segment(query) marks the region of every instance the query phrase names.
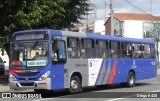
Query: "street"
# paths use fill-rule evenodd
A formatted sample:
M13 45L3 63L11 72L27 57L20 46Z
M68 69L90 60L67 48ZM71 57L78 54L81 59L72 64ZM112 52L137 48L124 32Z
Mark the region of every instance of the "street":
M118 84L110 85L111 86L90 87L84 88L84 92L79 94L71 95L65 92L61 91L59 91L49 94L42 95L42 98L26 99L3 99L3 101L4 101L13 100L11 101L23 100L42 101L53 101L51 100L59 101L63 100L68 101L76 101L74 100L83 101L97 100L102 101L129 101L127 100L133 101L137 99L139 101L153 100L156 101L160 100L159 98L157 98L157 91L158 92L160 92L160 74L158 74L156 78L149 79L136 82L136 86L132 88L122 87L122 86ZM0 92L11 92L17 94L34 94L33 90L10 90L6 78L8 77L3 77L5 78L1 78L0 83ZM153 95L148 97L150 97L151 98L147 98L148 96L146 95ZM160 98L160 93L159 96Z

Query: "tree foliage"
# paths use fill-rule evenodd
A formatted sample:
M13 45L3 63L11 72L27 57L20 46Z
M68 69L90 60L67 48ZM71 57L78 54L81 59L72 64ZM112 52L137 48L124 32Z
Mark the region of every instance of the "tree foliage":
M44 28L57 29L69 28L73 25L71 24L77 22L81 15L85 15L85 14L89 9L89 5L90 5L87 0L1 0L0 3L0 40L1 42L5 40L5 41L9 41L11 34L16 31L30 29L42 29Z

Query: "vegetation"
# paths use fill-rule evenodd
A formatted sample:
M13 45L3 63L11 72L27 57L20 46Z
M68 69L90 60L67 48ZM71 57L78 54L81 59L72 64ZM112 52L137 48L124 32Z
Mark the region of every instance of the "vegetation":
M55 29L60 29L69 28L71 27L73 23L78 22L78 18L79 20L81 16L86 14L87 11L89 11L89 4L88 0L1 0L0 3L0 36L4 38L0 38L0 42L9 41L11 34L16 31L30 29L41 29L43 28L48 29L46 28Z

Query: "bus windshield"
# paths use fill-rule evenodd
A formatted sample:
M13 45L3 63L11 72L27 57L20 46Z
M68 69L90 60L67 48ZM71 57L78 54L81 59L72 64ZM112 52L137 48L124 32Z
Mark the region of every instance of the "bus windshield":
M47 65L48 63L48 42L42 41L37 41L33 42L26 42L12 43L11 46L11 66L14 67L24 68L26 67L35 68L33 67L38 68L43 67Z

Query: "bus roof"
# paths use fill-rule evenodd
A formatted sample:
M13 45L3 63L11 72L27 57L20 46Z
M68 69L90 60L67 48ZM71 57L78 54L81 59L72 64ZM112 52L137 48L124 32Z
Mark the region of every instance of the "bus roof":
M64 36L68 37L67 36L72 37L76 37L89 38L96 39L111 40L120 41L131 42L135 42L150 43L154 43L154 40L152 39L145 39L131 38L124 37L118 36L103 35L88 33L82 33L78 32L64 31L60 30L46 29L38 29L34 30L30 30L18 31L13 34L28 32L37 31L44 31L49 32L50 35Z

